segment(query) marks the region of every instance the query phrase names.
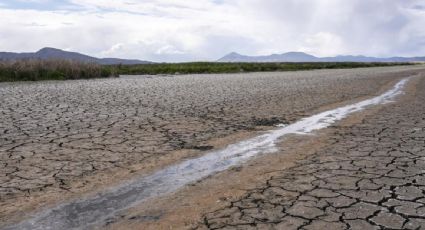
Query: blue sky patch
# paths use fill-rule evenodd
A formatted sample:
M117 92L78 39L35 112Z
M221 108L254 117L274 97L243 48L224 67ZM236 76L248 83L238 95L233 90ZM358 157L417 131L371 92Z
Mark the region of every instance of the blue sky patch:
M61 10L75 10L79 8L81 8L77 5L73 4L66 0L5 0L7 1L3 1L0 5L1 8L14 9L28 9L44 11Z

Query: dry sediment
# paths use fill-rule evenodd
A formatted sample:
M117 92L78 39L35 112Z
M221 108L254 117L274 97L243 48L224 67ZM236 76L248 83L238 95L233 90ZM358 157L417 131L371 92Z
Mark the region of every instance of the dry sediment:
M246 192L241 198L233 200L225 207L207 214L203 218L203 223L198 229L342 229L425 229L425 160L425 115L425 78L423 74L414 93L397 103L385 106L378 113L369 115L358 124L343 127L337 126L333 127L329 145L303 160L297 162L295 166L281 171L261 185Z
M212 138L221 137L243 130L249 130L259 125L268 125L290 122L306 114L313 109L323 105L373 94L390 81L418 72L410 67L391 67L366 69L310 71L291 73L261 73L238 75L221 75L162 77L149 78L133 77L117 79L57 82L17 83L0 83L0 113L2 117L0 124L0 206L0 219L13 215L19 210L25 210L26 203L20 203L16 201L31 199L41 194L48 193L65 197L69 194L90 190L99 182L94 179L97 174L119 170L130 171L135 170L134 165L144 165L163 156L180 149L193 149L197 152L214 148L204 143Z

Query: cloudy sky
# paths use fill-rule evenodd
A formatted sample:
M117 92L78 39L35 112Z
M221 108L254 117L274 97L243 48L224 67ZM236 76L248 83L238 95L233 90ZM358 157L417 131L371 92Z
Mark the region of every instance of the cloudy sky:
M24 52L37 50L43 47L54 47L101 57L135 58L154 61L173 61L214 60L233 51L249 55L260 55L293 51L301 51L320 56L344 54L382 56L425 56L425 0L420 0L0 0L0 51Z

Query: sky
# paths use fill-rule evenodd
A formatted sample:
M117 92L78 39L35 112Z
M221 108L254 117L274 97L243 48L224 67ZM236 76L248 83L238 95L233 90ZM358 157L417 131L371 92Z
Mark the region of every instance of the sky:
M247 55L264 55L294 51L304 52L321 57L339 55L362 55L382 57L395 56L425 56L425 0L419 0L0 0L0 51L21 52L33 52L45 47L53 47L87 54L98 57L119 57L164 62L207 61L215 60L232 51Z

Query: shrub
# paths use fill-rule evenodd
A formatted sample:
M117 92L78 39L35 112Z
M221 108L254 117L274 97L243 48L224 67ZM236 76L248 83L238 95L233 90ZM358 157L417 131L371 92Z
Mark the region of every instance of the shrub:
M8 61L0 61L0 81L25 81L48 80L82 79L111 77L117 75L116 71L112 67L106 68L98 64L81 62L66 60L54 60L26 59L28 60Z

